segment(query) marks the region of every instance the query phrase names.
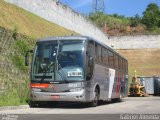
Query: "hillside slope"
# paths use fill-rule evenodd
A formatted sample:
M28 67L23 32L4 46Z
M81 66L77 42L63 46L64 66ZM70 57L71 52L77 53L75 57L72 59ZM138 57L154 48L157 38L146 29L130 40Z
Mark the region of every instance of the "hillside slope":
M139 17L135 18L137 17L129 17L121 16L117 14L115 14L111 15L99 12L95 13L93 13L89 15L89 19L91 20L97 25L107 34L111 36L116 36L131 35L148 34L154 34L149 31L146 31L146 27L142 24L140 22L141 18Z
M49 36L55 36L66 35L75 34L75 32L68 30L64 28L53 23L47 21L42 18L39 17L31 13L26 11L23 9L11 4L7 3L2 0L0 0L0 26L4 27L11 30L15 30L16 29L18 33L19 33L35 38L39 38Z
M137 71L137 75L140 76L160 76L160 61L159 63L160 57L160 49L133 49L129 50L116 50L128 59L129 65L129 76L131 79L134 75L134 71L136 70Z

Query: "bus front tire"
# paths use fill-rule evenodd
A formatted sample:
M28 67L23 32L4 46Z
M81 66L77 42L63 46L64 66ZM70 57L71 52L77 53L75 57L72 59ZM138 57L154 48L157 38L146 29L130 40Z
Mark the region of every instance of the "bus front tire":
M99 93L97 88L96 88L94 93L95 95L94 99L90 104L91 107L96 107L98 105L99 97Z
M29 107L31 108L35 108L39 106L40 105L36 102L32 101L29 102Z

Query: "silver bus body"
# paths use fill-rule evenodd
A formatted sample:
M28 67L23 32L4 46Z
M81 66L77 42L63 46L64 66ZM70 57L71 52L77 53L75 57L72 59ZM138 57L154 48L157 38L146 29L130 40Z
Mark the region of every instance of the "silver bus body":
M60 75L57 76L63 76L64 78L64 79L59 81L55 80L51 80L55 77L52 73L46 73L41 75L33 72L35 68L34 67L36 63L35 61L35 57L37 53L37 46L35 49L33 56L31 72L31 100L34 101L64 101L89 102L93 101L95 96L94 92L97 87L99 95L99 100L104 100L104 101L113 99L114 98L119 98L122 93L123 98L124 97L128 95L128 64L126 59L112 49L107 46L102 44L96 40L93 39L89 37L83 36L72 36L68 37L52 37L44 39L40 39L37 43L38 44L55 41L59 41L82 40L83 42L84 47L83 54L83 67L82 72L75 72L74 74L74 68L69 68L69 71L64 71L67 69L61 67L62 70ZM96 55L96 45L100 46L99 47L100 53L101 54L100 59L102 60L98 60L98 58ZM76 76L78 76L82 75L82 73L84 77L80 80L76 80ZM90 49L89 42L93 43L93 50L87 50ZM93 63L88 68L88 64L90 64L88 59L92 59ZM74 76L75 80L66 80L65 81L65 77L69 78L69 79ZM104 54L103 49L107 51L103 56L103 52ZM113 65L109 65L109 61L112 62ZM110 51L113 56L111 56L109 54ZM89 51L93 52L92 55ZM67 48L63 48L65 49L69 49L69 47ZM97 63L96 60L96 56L97 58ZM92 71L93 72L88 72L88 71ZM87 75L87 74L91 74L92 75ZM77 58L75 59L79 59L81 58ZM44 51L47 52L47 50ZM43 65L40 66L43 67ZM106 54L106 59L105 57ZM114 58L109 58L112 57ZM108 53L108 57L107 56Z

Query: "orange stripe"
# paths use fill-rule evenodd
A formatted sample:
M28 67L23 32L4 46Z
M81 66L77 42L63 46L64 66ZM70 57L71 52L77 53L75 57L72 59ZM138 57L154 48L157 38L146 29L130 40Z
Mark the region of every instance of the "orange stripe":
M31 88L48 88L49 86L49 84L31 84Z

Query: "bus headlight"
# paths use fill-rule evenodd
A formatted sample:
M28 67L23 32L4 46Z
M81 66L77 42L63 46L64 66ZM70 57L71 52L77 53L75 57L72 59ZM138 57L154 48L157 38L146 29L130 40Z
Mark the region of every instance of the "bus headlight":
M81 88L74 88L72 89L68 90L71 92L79 92L83 89Z

